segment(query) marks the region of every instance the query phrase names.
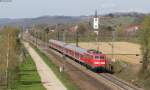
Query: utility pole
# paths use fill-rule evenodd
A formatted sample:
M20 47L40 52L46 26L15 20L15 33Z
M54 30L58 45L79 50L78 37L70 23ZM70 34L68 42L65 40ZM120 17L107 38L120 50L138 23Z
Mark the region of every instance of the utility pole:
M115 63L114 52L114 44L116 32L114 28L112 31L112 59Z
M57 34L57 39L59 42L60 38L59 40L60 35L58 28L57 30L58 25L56 23L55 31L58 31Z
M97 45L97 51L99 51L99 31L97 31L97 35L96 39Z
M45 39L46 47L48 47L48 38L49 28L48 26L45 30L46 36L46 41Z
M99 51L99 42L98 41L99 31L94 31L96 34L96 39L97 51Z
M59 31L58 29L57 36L58 42L59 40Z
M98 42L99 30L98 31L99 27L99 19L97 14L97 10L96 9L95 14L93 21L93 26L94 32L95 32L97 36L96 37L97 49L98 52L99 50L99 46Z
M48 40L49 42L48 38L49 39L48 35L48 31L47 34L47 48L48 46Z
M36 35L35 26L34 24L32 28L33 32L33 43L36 47Z
M79 38L78 29L76 32L76 46L79 47L78 41L79 43Z
M67 41L66 40L66 36L65 38L66 34L64 29L62 30L63 32L63 42Z
M36 47L38 47L37 43L37 39L38 35L37 36L37 31L35 31L36 33L35 32L36 36L35 34L36 42Z
M79 44L78 46L79 39L79 37L78 33L79 35L78 30L78 25L75 26L76 38L76 45L78 48Z
M63 56L62 57L64 61L63 60L63 64L60 68L60 72L64 71L66 58L65 53L65 49L64 49L63 50ZM65 35L66 37L65 30L63 28L62 32L63 30L63 42L65 43L66 39ZM65 48L66 45L64 44L64 47Z
M33 27L34 39L36 41L34 41L36 48L37 46L37 30L35 29L35 25L33 25Z
M10 47L9 42L10 35L8 33L7 39L8 37L8 44L7 49L7 53L6 57L7 55L6 66L6 80L7 84L6 82L7 89L8 87L8 74L9 62L9 45Z
M65 32L64 30L63 32L63 42L65 42L66 41Z

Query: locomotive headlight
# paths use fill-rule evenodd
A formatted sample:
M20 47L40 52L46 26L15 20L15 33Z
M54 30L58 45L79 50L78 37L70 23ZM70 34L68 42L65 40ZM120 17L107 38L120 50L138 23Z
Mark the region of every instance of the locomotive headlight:
M100 64L100 62L94 62L94 64Z
M101 62L101 64L105 64L105 62Z

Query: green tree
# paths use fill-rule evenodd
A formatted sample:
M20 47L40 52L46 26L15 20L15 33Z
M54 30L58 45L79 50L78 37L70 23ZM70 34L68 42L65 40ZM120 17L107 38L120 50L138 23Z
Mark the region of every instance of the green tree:
M142 24L142 26L141 30L139 34L140 34L140 38L141 50L143 57L143 62L142 71L145 72L148 70L148 67L150 59L150 16L146 16Z
M78 29L78 33L81 35L83 35L88 31L85 25L81 23L80 25L79 23Z
M10 88L11 87L10 85L14 86L11 84L14 83L14 79L18 76L16 74L19 60L20 52L20 42L18 37L19 31L17 28L9 27L5 27L0 33L1 33L0 48L0 72L1 76L0 77L1 78L0 81L0 82L7 83L8 83L8 87ZM8 76L6 79L6 70L8 70ZM7 66L6 62L9 61L8 67L5 66Z
M125 39L126 37L126 33L123 27L124 26L118 26L116 32L117 30L117 36L119 40Z

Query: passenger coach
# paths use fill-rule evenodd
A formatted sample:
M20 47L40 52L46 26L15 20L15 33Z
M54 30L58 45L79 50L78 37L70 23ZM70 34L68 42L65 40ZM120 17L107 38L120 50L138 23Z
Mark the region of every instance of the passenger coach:
M101 53L102 52L98 52L94 50L88 50L78 47L74 46L76 45L67 44L63 42L55 40L49 40L49 47L54 49L70 57L83 64L89 68L94 69L102 68L103 69L109 69L109 70L111 69L110 65L110 61L108 59L107 61L106 55Z

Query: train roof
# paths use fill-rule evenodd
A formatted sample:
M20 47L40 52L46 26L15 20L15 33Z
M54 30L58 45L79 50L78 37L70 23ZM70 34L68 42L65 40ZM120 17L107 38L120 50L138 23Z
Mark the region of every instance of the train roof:
M66 48L72 50L76 51L77 52L83 54L81 53L85 53L93 55L105 55L101 53L103 52L96 52L96 50L92 49L87 50L83 48L79 47L77 47L74 45L68 44L61 41L53 40L52 39L48 41L51 42Z
M69 44L65 46L67 49L75 50L77 52L82 53L86 53L87 51L88 50L78 47L77 47L74 45L69 45Z
M55 40L51 40L53 39L49 40L49 42L52 42L57 44L61 46L66 46L64 47L71 50L75 50L77 52L82 53L86 53L87 51L88 50L78 47L77 47L74 45L67 44L63 42Z

